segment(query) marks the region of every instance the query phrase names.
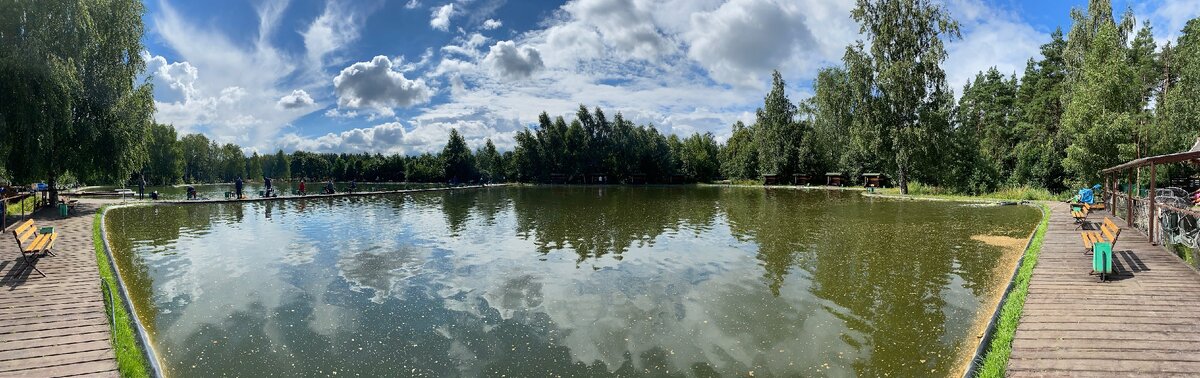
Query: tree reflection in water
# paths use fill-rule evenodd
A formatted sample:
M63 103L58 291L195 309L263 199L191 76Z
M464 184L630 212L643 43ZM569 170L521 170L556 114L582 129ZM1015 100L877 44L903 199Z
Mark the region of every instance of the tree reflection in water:
M1038 213L1025 207L969 208L954 204L865 199L859 193L710 187L520 187L353 198L330 198L270 203L146 207L115 210L108 215L109 235L140 316L150 327L172 374L280 375L349 374L404 376L654 376L805 375L943 375L961 362L963 346L983 295L1002 286L1005 275L992 268L1001 251L969 238L978 233L1025 238Z

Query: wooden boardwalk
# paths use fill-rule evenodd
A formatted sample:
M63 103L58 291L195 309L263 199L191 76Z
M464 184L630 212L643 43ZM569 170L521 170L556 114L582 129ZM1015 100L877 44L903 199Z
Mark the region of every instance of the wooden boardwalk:
M24 263L9 228L0 239L0 311L0 376L16 376L27 377L84 375L93 376L118 376L117 366L111 346L109 322L106 316L95 255L91 228L96 206L81 203L76 214L64 220L51 211L42 211L33 218L39 226L54 226L59 235L55 249L56 256L43 257L35 265L45 273L46 278L30 270L17 274Z
M1091 255L1085 256L1080 237L1066 204L1054 202L1043 247L1032 277L1028 296L1014 340L1007 373L1012 376L1200 376L1200 299L1200 275L1175 255L1161 247L1149 244L1147 237L1118 218L1112 218L1122 229L1114 250L1114 261L1118 275L1109 282L1101 283L1091 274ZM1098 222L1111 215L1107 212L1095 212L1087 218Z

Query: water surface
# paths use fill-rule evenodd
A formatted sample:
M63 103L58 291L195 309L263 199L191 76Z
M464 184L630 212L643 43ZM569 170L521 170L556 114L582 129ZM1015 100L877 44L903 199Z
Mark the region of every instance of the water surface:
M169 375L305 376L320 375L409 376L747 376L938 376L961 367L975 343L974 327L1010 274L995 264L1016 257L978 236L1026 238L1038 219L1038 211L1024 206L980 207L951 203L870 199L853 192L839 192L701 187L516 187L398 195L234 204L160 206L116 209L106 216L109 235L141 319L146 323Z

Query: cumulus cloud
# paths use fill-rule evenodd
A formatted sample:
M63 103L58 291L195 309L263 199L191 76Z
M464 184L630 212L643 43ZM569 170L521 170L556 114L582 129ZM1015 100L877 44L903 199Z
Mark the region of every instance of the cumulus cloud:
M450 23L450 18L453 14L454 10L454 3L449 3L434 9L431 15L430 25L433 29L444 31L448 31Z
M816 42L799 7L795 3L770 0L733 0L710 12L694 14L691 18L691 30L685 34L691 45L687 55L707 68L713 78L722 82L760 87L762 74L778 68L801 52L815 49Z
M502 77L509 79L522 79L531 77L535 71L542 69L544 65L537 50L528 46L518 49L513 41L500 41L493 45L483 61Z
M393 108L410 106L428 101L433 93L422 79L409 80L403 73L393 69L392 60L383 55L374 57L370 62L358 62L342 70L333 80L339 107L353 109L370 109L383 116L394 116Z
M301 89L297 89L290 94L281 97L276 105L283 109L297 109L306 108L314 105L316 103L307 92Z
M483 22L482 27L485 30L493 30L498 28L502 26L502 22L498 20L494 19L488 19Z
M163 102L178 102L197 97L197 91L195 84L198 78L198 70L188 62L178 62L168 63L164 57L151 55L144 51L140 54L146 63L146 73L149 77L154 89L154 99Z
M583 26L597 31L604 41L622 53L623 56L646 60L655 60L665 54L672 53L676 46L664 36L660 32L653 20L650 7L642 1L628 0L578 0L562 6Z

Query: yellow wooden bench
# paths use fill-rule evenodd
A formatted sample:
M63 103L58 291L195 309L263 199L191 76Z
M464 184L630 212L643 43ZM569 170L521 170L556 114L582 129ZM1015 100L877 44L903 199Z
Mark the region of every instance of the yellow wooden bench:
M1100 230L1089 230L1081 232L1081 237L1085 248L1087 252L1091 252L1096 243L1105 242L1111 243L1114 246L1122 230L1110 219L1105 217L1103 222L1101 223Z
M33 265L40 254L47 254L54 255L52 251L57 237L57 232L44 233L40 233L32 218L22 223L13 229L12 233L22 254L25 264L22 269L30 268L45 277L45 274Z
M1074 204L1072 204L1072 209L1071 211L1073 219L1074 217L1077 224L1083 221L1091 210L1091 204L1083 203L1079 210L1074 210Z

